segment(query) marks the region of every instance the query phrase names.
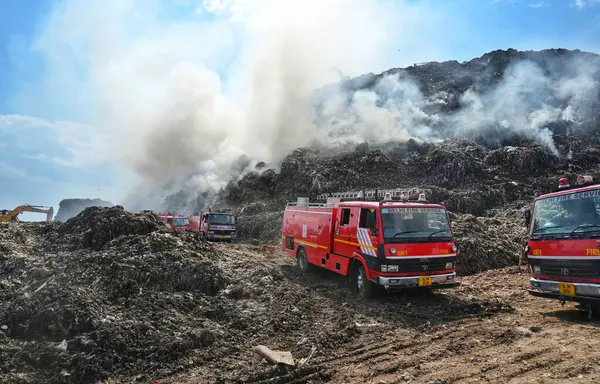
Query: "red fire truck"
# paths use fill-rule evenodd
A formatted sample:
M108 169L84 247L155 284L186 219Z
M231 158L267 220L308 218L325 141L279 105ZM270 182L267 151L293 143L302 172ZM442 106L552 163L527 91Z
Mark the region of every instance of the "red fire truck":
M525 213L525 224L528 229L529 238L524 250L531 274L529 293L535 296L559 300L563 302L570 301L578 303L583 319L589 319L597 312L600 305L600 184L593 183L592 176L577 176L577 184L572 186L567 178L560 179L557 191L539 196L534 199L531 210Z
M160 213L159 216L166 226L173 229L183 230L187 230L191 229L191 225L189 217L184 216L171 213Z
M200 233L205 239L215 241L225 241L231 243L236 237L236 217L235 212L231 209L222 208L220 209L211 209L207 212L202 212L200 216L192 216L192 228L199 231Z
M310 203L307 198L298 198L297 202L287 204L282 222L282 249L296 259L298 268L303 272L315 267L320 267L348 277L360 296L367 297L374 293L377 285L389 290L417 287L438 288L448 288L460 285L456 280L456 260L457 252L448 212L443 205L426 202L426 193L431 191L415 188L410 189L378 190L321 195L316 198L326 203Z

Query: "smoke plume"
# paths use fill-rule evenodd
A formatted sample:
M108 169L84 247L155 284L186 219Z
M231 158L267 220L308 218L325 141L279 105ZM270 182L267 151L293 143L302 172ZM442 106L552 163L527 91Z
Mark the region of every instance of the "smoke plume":
M166 196L186 190L182 210L197 205L196 195L217 190L263 161L275 167L282 158L296 148L316 144L333 147L354 143L415 139L428 142L484 134L497 143L514 134L529 138L556 151L548 124L559 121L580 122L589 118L597 104L598 91L596 65L570 62L557 80L535 63L523 60L508 68L497 84L482 89L474 79L466 93L423 92L409 72L397 71L376 79L369 89L360 89L360 78L347 87L348 76L398 67L438 56L449 57L434 43L454 24L426 5L359 0L349 3L344 0L204 0L194 15L187 0L180 2L188 17L170 23L167 10L159 0L106 2L88 0L68 2L57 8L43 29L36 46L51 64L49 88L60 79L60 87L82 95L82 106L95 122L104 124L113 139L112 153L106 155L132 173L131 190L123 203L131 208L157 208ZM84 78L72 78L82 69L90 74ZM446 108L450 103L461 107L452 111ZM374 76L366 76L364 82L373 82Z

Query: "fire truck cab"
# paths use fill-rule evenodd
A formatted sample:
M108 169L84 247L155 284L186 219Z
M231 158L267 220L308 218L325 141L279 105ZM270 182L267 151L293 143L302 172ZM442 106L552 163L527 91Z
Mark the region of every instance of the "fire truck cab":
M191 229L191 225L189 217L173 214L167 213L159 214L159 216L166 226L170 228L180 230L184 230Z
M583 319L590 319L600 306L600 184L593 183L592 176L577 176L577 184L572 186L567 178L560 179L557 191L539 196L534 199L531 209L525 213L525 224L528 229L529 238L524 250L531 274L529 293L535 296L563 301L578 302Z
M236 216L232 209L209 209L209 212L202 212L199 218L199 230L202 236L208 240L217 241L225 241L231 243L236 237Z
M367 297L373 294L377 285L389 290L418 287L425 288L448 288L460 285L456 280L456 260L457 252L448 212L444 206L427 202L425 191L418 189L395 189L340 193L318 196L317 199L326 203L310 203L308 198L298 198L297 202L287 204L282 223L282 249L295 258L300 271L305 272L314 267L319 267L347 276L360 296Z

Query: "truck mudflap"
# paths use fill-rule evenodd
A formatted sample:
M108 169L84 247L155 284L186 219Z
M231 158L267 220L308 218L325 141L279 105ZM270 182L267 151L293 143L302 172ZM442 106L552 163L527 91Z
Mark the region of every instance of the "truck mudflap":
M376 283L382 286L387 290L397 290L415 288L442 289L457 287L461 285L456 279L456 274L454 271L453 273L436 275L406 276L399 277L385 276L378 276Z
M600 306L600 284L590 283L567 282L544 280L533 278L529 280L531 287L527 292L533 296L564 301L576 302L582 304L590 304L596 306Z

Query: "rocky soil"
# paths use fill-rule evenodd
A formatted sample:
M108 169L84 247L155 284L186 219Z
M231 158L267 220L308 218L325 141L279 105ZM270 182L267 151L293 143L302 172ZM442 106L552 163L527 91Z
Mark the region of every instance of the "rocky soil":
M590 352L600 347L593 323L580 323L572 307L528 296L526 292L527 275L513 267L464 277L460 288L437 293L384 294L373 300L358 300L342 278L326 273L299 275L293 259L270 245L215 245L203 242L190 232L173 231L164 227L155 215L148 213L129 214L118 206L109 208L91 207L65 223L3 223L0 229L0 383L308 383L402 383L507 382L514 379L525 383L570 381L594 382L600 378L597 357ZM251 350L258 345L291 353L299 366L291 370L272 366ZM465 217L463 221L475 230L493 223Z

